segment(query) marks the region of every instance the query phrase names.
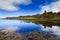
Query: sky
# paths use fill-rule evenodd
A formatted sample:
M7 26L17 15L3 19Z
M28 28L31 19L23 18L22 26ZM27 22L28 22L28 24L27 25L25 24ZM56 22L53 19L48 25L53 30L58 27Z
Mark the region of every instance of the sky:
M53 12L59 12L60 10L60 0L0 0L0 18L9 17L21 16L30 15L34 15L40 13L38 14L42 14L45 10L48 12L52 11Z

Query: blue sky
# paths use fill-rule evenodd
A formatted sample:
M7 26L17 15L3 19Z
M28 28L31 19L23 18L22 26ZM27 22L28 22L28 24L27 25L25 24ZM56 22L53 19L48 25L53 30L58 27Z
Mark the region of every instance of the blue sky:
M19 16L24 15L32 15L40 13L38 14L40 14L44 12L44 10L49 11L55 12L59 12L60 10L60 0L0 0L0 18L3 17L8 17L17 16L21 15Z

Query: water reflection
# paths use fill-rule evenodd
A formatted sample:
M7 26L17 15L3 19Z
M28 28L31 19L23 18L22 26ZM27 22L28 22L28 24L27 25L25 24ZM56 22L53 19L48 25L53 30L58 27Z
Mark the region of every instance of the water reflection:
M42 32L43 31L48 32L54 35L55 35L59 36L60 39L60 22L60 21L43 21L43 22L36 20L24 20L24 22L26 22L30 23L31 22L36 24L36 25L40 24Z
M60 37L60 26L51 26L53 27L48 27L41 29L44 31L52 31L54 33L52 34L59 35Z
M24 33L36 31L38 32L41 28L41 26L39 25L37 25L31 22L30 23L26 22L25 22L22 20L0 20L0 28L4 28L6 32L7 31L11 31L9 32L14 31L16 31L22 33Z
M33 20L24 20L24 22L29 22L27 23L31 22L36 24L40 24L44 26L44 27L48 26L49 27L56 26L60 26L60 21L45 21Z
M24 33L37 32L44 32L44 35L46 31L47 32L50 34L51 32L51 34L60 36L60 21L51 21L47 22L47 21L42 22L38 20L0 20L0 28L4 28L5 30L2 31L10 31L11 32L15 31L20 33ZM25 35L26 35L26 34L25 33Z

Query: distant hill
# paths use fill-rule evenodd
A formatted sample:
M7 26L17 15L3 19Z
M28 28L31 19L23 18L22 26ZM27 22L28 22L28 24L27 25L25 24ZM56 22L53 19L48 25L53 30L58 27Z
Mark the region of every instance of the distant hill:
M45 12L42 14L38 14L30 16L25 16L13 17L7 17L3 19L15 20L20 20L23 19L21 20L25 19L24 20L28 19L26 20L33 19L45 21L48 20L46 21L55 20L60 20L60 12L56 13L50 12L43 11Z

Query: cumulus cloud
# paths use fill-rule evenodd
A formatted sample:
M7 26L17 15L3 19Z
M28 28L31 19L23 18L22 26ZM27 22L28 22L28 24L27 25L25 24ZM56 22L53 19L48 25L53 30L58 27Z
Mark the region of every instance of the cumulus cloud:
M19 8L15 6L15 4L18 5L18 4L22 4L27 5L31 3L31 0L0 0L0 9L4 10L13 11L17 11Z
M48 13L50 11L55 12L59 12L60 10L60 0L59 1L53 2L48 5L42 6L41 9L41 13L42 13L46 10Z

